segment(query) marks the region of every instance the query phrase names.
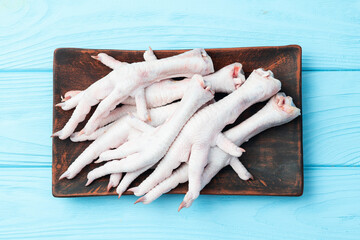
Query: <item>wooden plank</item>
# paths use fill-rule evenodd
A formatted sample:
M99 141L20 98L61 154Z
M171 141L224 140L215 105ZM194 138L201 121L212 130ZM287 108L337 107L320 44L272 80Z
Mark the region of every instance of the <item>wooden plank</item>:
M303 110L304 166L359 166L360 152L358 145L360 141L359 124L359 111L355 111L360 108L360 82L356 80L360 72L356 71L322 72L303 72ZM52 129L52 73L22 72L1 72L0 77L0 166L51 166L51 141L50 136Z
M24 72L16 72L12 73L0 73L0 124L1 128L0 133L0 166L51 166L51 136L52 127L51 123L52 117L52 73Z
M182 195L166 195L157 200L150 205L132 204L137 199L133 196L122 196L120 200L114 196L58 199L51 196L50 168L0 168L0 185L2 189L0 193L0 239L55 239L67 237L73 239L170 239L245 239L358 239L360 232L360 206L358 202L360 195L360 168L342 168L332 167L330 168L310 168L305 170L305 187L303 196L296 198L291 197L227 196L201 195L194 203L192 207L177 213L177 208L183 197Z
M255 179L250 182L237 182L238 176L230 167L220 172L216 178L203 190L203 194L260 195L293 195L297 196L302 195L303 183L302 126L302 115L287 124L265 132L243 145L247 152L242 158L248 170L254 174ZM246 77L255 69L261 67L271 70L277 78L281 80L282 88L287 94L291 95L296 106L301 110L301 48L296 45L287 46L216 49L206 49L213 62L215 71L235 62L242 62ZM90 57L98 54L101 50L77 49L64 48L56 50L54 57L54 102L60 101L61 97L65 92L75 89L84 89L102 77L108 74L111 70ZM78 174L76 180L58 179L86 148L89 144L85 143L73 144L70 139L62 140L53 137L53 195L59 197L110 195L116 194L115 190L107 192L108 178L102 178L87 187L84 187L88 172L99 165L91 164ZM107 50L106 53L123 62L140 62L143 58L144 51L129 51ZM73 111L65 112L60 108L53 107L53 131L57 132L63 128ZM250 106L232 126L235 126L258 111L265 103ZM182 53L183 49L167 51L155 51L155 55L160 59ZM185 185L180 185L169 193L186 193L187 189ZM147 174L145 173L133 182L130 187L139 185ZM78 126L76 131L80 131L85 126ZM216 101L221 100L220 96L215 96ZM80 73L86 73L83 77Z
M160 0L156 1L110 1L102 2L94 0L71 1L66 4L59 1L23 1L3 0L0 4L1 27L0 38L0 60L2 70L31 69L50 70L52 66L52 56L55 48L63 47L125 49L145 49L149 44L155 49L176 49L200 47L209 48L232 47L263 46L298 44L303 47L303 66L305 70L352 69L360 69L360 46L358 42L360 35L360 3L355 0L346 1L346 5L327 0L315 1L310 0L291 2L282 0L270 1L260 0L248 2L240 2L235 0L215 1L199 1L185 0L175 6L171 1Z
M360 139L360 81L357 81L359 72L347 72L303 72L303 127L304 157L304 165L309 166L323 165L326 166L359 166L360 162L360 150L358 146Z

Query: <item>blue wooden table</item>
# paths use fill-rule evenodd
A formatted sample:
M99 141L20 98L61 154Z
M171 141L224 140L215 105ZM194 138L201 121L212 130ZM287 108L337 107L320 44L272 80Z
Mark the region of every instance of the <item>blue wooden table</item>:
M252 1L204 1L184 0L171 3L167 1L54 1L0 0L0 239L56 239L60 238L77 239L195 239L360 239L360 14L360 1ZM305 187L303 197L221 196L200 196L193 206L178 213L176 209L184 196L178 195L165 195L150 205L132 205L136 198L132 196L124 196L119 201L116 197L54 198L51 193L51 169L52 93L52 57L55 48L66 47L122 49L144 49L150 45L155 49L208 48L285 45L298 43L303 49L303 117Z

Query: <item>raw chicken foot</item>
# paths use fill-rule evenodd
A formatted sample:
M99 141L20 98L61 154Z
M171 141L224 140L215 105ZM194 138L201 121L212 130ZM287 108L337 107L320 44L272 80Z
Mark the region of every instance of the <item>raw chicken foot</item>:
M218 102L207 107L195 114L186 125L164 158L152 174L137 187L132 189L135 195L139 196L144 194L157 184L166 178L171 175L172 170L176 168L183 162L189 162L189 189L184 199L184 203L188 206L198 197L201 187L201 175L207 163L208 155L210 148L216 145L222 150L228 153L236 151L237 146L226 137L220 133L225 126L234 122L243 111L255 103L268 99L280 90L281 85L280 81L274 78L271 71L265 71L261 69L256 69L249 77L241 87ZM239 151L237 156L242 155ZM202 126L207 126L206 130Z
M98 133L100 130L104 130L103 134L92 143L83 151L75 160L61 176L60 179L65 178L71 179L75 177L85 166L89 164L95 159L103 152L112 148L116 148L125 142L129 139L130 135L136 136L142 133L137 130L132 128L130 124L132 118L128 114L113 123L105 127L99 129L94 133ZM152 119L151 124L152 126L156 127L164 123L171 115L175 110L180 103L175 103L161 107L148 110Z
M145 95L147 106L148 108L162 106L177 100L181 99L191 79L187 78L179 81L169 79L160 81L162 82L155 83L149 86L145 90ZM229 93L233 92L236 89L245 81L245 77L242 68L241 64L235 63L227 66L221 69L215 73L210 75L204 76L204 81L211 83L212 90L216 92ZM144 60L149 61L150 56L155 60L157 59L150 47L148 51L147 49L144 54ZM135 105L136 103L134 97L129 97L123 101L123 104ZM70 100L68 99L83 91L70 91L65 94L65 99ZM58 106L62 106L63 110L67 110L71 109L79 103L75 101L73 104L64 105L58 104ZM120 64L121 62L115 59ZM103 53L101 55L107 55ZM238 73L239 70L241 74Z
M285 124L291 121L300 115L300 110L294 104L291 97L287 96L283 93L278 93L268 101L268 103L259 111L248 119L224 133L225 136L235 143L240 146L254 136L270 128ZM215 147L211 149L209 156L209 162L202 175L201 184L201 189L203 189L218 172L227 165L231 166L242 180L252 179L252 176L246 169L238 159L222 151L219 148ZM150 203L165 193L176 187L179 184L188 181L188 163L183 163L180 167L173 172L170 177L169 177L149 191L147 194L137 200L137 202L142 202L146 204Z
M182 98L192 79L185 79L180 81L166 80L153 84L145 89L146 94L147 104L152 103L150 107L161 106ZM211 85L211 89L217 92L224 92L228 93L232 92L242 85L245 80L245 76L243 75L242 66L240 63L233 63L212 74L203 77L205 82L209 83ZM106 117L101 119L99 125L101 127L119 118L129 112L133 112L137 109L132 106L124 105L110 112L110 114ZM71 135L71 140L75 142L90 140L94 140L109 127L100 128L90 135L80 134L76 132Z
M100 102L96 110L89 120L82 132L89 135L98 128L98 122L101 117L105 117L120 103L130 96L135 97L136 101L137 109L140 119L145 120L149 118L147 114L144 88L154 83L168 78L179 77L190 77L196 74L206 75L215 71L211 59L207 54L204 49L196 49L171 57L158 60L128 64L124 63L118 64L116 60L109 56L105 55L99 55L95 58L101 60L101 62L110 67L113 67L113 71L93 84L87 89L71 98L67 101L60 104L60 106L66 109L67 104L71 105L78 100L78 103L71 117L63 129L53 134L53 136L58 136L61 140L69 137L74 131L79 122L84 120L91 107Z
M153 165L159 161L166 153L174 140L182 128L188 120L202 105L211 100L214 96L210 89L203 80L203 78L199 75L194 75L191 83L175 112L164 124L157 128L153 128L140 120L133 122L137 122L133 126L144 132L141 136L125 143L117 149L105 152L100 155L99 161L122 158L122 160L115 160L107 163L102 166L91 171L88 175L88 185L94 180L107 174L125 172L133 172Z
M240 63L235 63L227 66L214 73L207 76L203 77L205 82L210 82L211 86L218 84L222 82L229 87L224 89L216 88L220 91L224 91L228 89L227 91L232 91L238 88L245 80L245 76L243 75L242 66ZM117 189L117 193L121 196L123 192L127 189L131 182L144 172L150 168L146 167L133 172L128 172L120 183ZM239 154L238 149L230 149L228 150L238 157ZM185 92L183 89L182 94ZM206 81L207 78L210 81ZM181 82L186 81L182 80Z

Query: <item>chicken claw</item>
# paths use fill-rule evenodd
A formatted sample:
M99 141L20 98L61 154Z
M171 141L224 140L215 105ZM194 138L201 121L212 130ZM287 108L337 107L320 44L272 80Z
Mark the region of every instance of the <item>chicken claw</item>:
M171 175L172 171L178 167L183 162L189 162L189 192L192 193L185 198L190 199L196 199L199 194L201 186L201 175L207 163L208 154L211 147L217 146L227 153L236 156L241 156L244 150L231 143L231 141L221 134L222 129L227 125L233 123L243 111L256 102L263 101L269 98L279 91L281 86L280 81L274 78L261 68L253 72L241 87L221 100L208 106L195 114L189 121L183 129L164 158L159 164L152 174L139 185L134 194L140 196L144 194L159 183ZM207 126L206 131L202 126Z
M195 75L192 79L192 83L180 102L180 104L172 116L161 126L143 133L139 138L133 139L127 142L115 150L107 151L100 155L100 159L105 160L124 158L121 160L115 160L107 163L100 167L89 172L88 179L91 181L108 174L120 172L133 172L143 168L151 166L157 163L166 153L172 143L182 128L188 120L202 105L211 100L215 96L210 92L200 85L205 84L205 88L207 87L200 75ZM116 153L112 155L111 151L116 151Z
M127 115L121 118L115 122L109 125L99 129L96 133L101 131L104 133L100 136L83 151L68 168L65 173L60 176L60 179L65 178L71 179L75 177L85 166L89 164L95 159L102 153L107 150L118 147L132 137L139 136L141 132L131 127L129 123L131 116ZM150 108L149 112L153 119L150 125L157 126L163 124L166 120L175 110L180 103L174 103L169 105L157 108L151 109ZM77 139L83 136L87 136L85 134L76 137ZM89 137L95 137L90 135Z
M93 84L88 88L74 97L82 95L71 117L62 130L53 134L61 139L65 139L73 133L78 124L83 121L89 112L91 107L99 103L96 110L87 123L84 128L84 133L88 135L94 132L99 126L100 119L107 116L116 106L130 96L134 97L137 104L138 113L143 115L138 117L146 122L148 115L143 113L147 112L145 108L146 102L143 89L152 84L168 78L179 77L190 77L196 74L206 75L214 71L212 60L207 54L204 49L195 49L172 57L146 62L139 62L130 64L122 63L118 64L115 60L108 56L101 54L96 57L106 65L115 68L110 73ZM68 102L74 98L72 98L62 103L61 107L67 109Z
M243 122L224 133L231 141L240 146L254 136L270 128L285 124L291 121L300 115L300 111L294 104L291 98L283 93L278 93L270 99L264 107L255 114ZM224 152L216 147L210 149L209 158L209 162L202 175L201 184L201 188L204 188L217 173L223 168L228 165L230 165L242 180L246 180L253 179L253 177L238 159ZM176 187L179 184L188 181L188 163L184 163L177 169L166 179L153 188L142 197L142 202L146 204L150 203L165 193ZM289 109L292 111L287 111L284 109ZM185 207L185 203L181 205Z

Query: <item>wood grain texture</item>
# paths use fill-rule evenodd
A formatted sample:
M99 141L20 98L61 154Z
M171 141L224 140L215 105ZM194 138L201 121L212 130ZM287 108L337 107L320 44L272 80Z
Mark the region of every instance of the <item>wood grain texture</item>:
M195 1L185 0L177 4L166 0L148 1L90 1L0 0L0 226L0 239L195 239L359 239L359 185L360 135L359 128L360 90L359 71L325 71L330 70L359 70L360 2L355 0L343 1L328 0L312 1L259 0L255 1ZM69 199L56 199L51 196L51 141L48 135L51 131L52 87L52 56L55 48L64 47L126 49L145 49L149 44L155 49L177 49L199 47L232 47L298 44L303 47L303 70L324 70L324 72L303 72L304 166L320 166L315 168L305 168L305 185L304 194L301 198L240 196L201 196L192 207L177 214L176 209L183 197L179 195L166 195L148 206L131 204L136 200L133 196L124 196L119 200L112 196Z
M353 72L303 72L303 129L304 153L305 165L310 166L360 166L360 150L359 146L360 140L360 90L359 71Z
M51 117L52 107L52 73L24 72L17 72L15 73L0 73L0 166L30 166L28 167L37 166L51 166L51 139L50 137L52 129Z
M303 73L302 81L303 93L303 126L304 148L304 166L360 166L360 150L358 146L360 139L360 89L360 81L356 81L359 77L360 71L312 71ZM51 141L50 136L52 129L52 73L42 72L2 72L0 78L0 166L38 167L43 166L51 167Z
M360 205L356 203L360 197L360 168L339 168L335 167L327 168L309 168L305 170L305 184L304 195L299 198L288 197L234 196L225 196L201 195L194 203L192 207L177 213L178 204L182 201L183 195L164 195L150 205L132 204L137 199L133 196L124 196L119 200L115 196L76 198L53 198L50 193L51 177L51 168L0 168L0 235L0 239L155 239L255 239L300 239L304 240L315 239L358 239L360 232Z
M238 180L238 175L229 167L222 170L203 190L203 194L280 195L301 196L303 187L302 130L302 115L288 124L266 131L243 145L248 152L241 157L248 170L255 176L255 180L248 182ZM295 105L301 109L301 48L295 45L290 46L216 49L206 49L213 62L215 71L235 62L241 62L246 76L259 67L271 70L282 83L282 90L293 98ZM54 56L54 88L53 95L54 103L58 103L65 92L72 90L84 89L110 72L111 70L90 57L103 51L121 62L136 62L143 61L143 51L96 50L80 49L56 49ZM53 195L57 197L72 197L83 196L112 195L116 194L115 189L109 192L106 188L108 184L108 176L99 179L85 188L87 174L99 164L91 164L83 169L75 178L70 180L66 179L59 180L59 178L83 151L90 144L82 142L73 144L70 139L62 140L53 138ZM53 111L53 132L59 131L65 125L73 111L65 111L54 106ZM232 126L237 125L258 111L266 103L258 103L246 110ZM182 53L184 50L166 50L162 51L155 51L155 55L160 59ZM183 183L169 193L187 193L187 185ZM130 187L137 186L145 179L146 174L134 181ZM84 124L77 128L82 129ZM215 95L216 100L220 99Z
M151 1L108 1L102 2L94 0L68 1L22 0L24 1L2 0L0 4L0 16L2 20L0 24L0 61L2 70L33 69L50 71L52 67L52 54L55 48L64 47L122 49L145 49L149 44L155 49L182 49L198 47L211 48L283 45L298 44L303 47L303 69L308 70L319 70L360 69L360 47L358 40L360 36L360 2L355 0L349 0L343 5L330 0L313 1L309 0L292 2L281 0L270 1L260 0L250 2L233 0L217 1L199 1L185 0L175 5L170 1L163 0Z

